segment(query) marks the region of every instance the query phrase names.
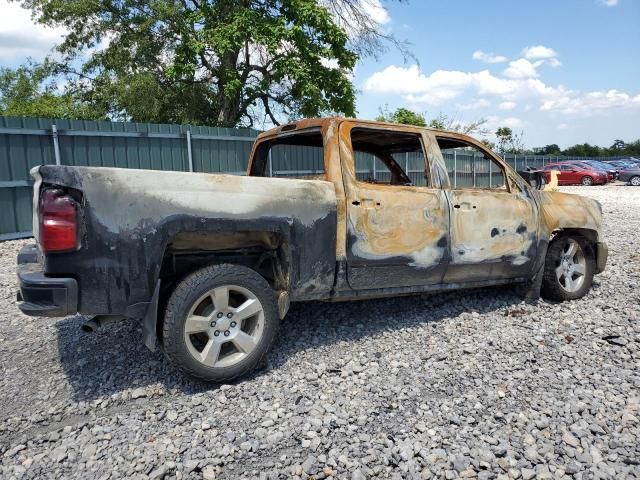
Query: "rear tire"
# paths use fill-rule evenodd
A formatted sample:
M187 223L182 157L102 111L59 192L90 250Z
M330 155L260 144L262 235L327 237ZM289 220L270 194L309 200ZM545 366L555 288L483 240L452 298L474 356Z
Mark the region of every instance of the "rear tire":
M280 321L275 294L266 280L253 270L239 265L221 264L204 268L191 274L179 283L171 295L167 304L162 328L163 350L168 361L190 377L207 382L227 382L247 374L260 364L270 349L278 329Z
M561 301L577 299L583 297L591 287L595 269L595 260L591 249L584 238L574 235L563 235L554 239L548 248L545 260L544 273L542 284L542 296L549 299Z
M593 178L589 176L585 176L581 178L581 184L585 186L591 186L593 183Z
M640 186L640 176L634 176L630 178L629 183L633 186Z

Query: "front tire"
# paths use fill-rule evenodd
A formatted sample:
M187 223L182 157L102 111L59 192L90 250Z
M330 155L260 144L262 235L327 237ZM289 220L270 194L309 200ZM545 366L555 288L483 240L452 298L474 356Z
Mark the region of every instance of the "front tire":
M630 178L629 183L633 186L640 186L640 176L634 176Z
M591 186L593 183L593 178L589 176L585 176L581 178L581 184L585 186Z
M263 359L271 347L280 323L276 299L272 289L263 277L251 269L240 265L223 264L206 267L193 273L177 285L167 304L163 326L163 351L168 360L181 371L196 379L208 382L227 382L250 373Z
M586 240L579 236L565 235L554 239L547 250L542 285L542 295L546 298L561 301L577 299L583 297L591 287L595 269L595 260Z

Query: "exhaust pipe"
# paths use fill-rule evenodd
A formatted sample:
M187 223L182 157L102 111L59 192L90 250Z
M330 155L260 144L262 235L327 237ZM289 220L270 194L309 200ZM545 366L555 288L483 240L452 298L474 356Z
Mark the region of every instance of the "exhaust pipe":
M81 326L82 331L87 333L91 333L95 331L99 328L107 324L116 322L121 321L126 319L126 317L115 315L97 315L82 323Z

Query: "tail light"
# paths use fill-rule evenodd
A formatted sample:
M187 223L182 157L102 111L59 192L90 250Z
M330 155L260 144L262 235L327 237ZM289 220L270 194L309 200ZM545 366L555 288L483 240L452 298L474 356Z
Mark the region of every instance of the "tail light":
M40 208L40 245L44 253L70 251L78 249L78 221L77 202L71 197L60 190L52 189L41 191Z

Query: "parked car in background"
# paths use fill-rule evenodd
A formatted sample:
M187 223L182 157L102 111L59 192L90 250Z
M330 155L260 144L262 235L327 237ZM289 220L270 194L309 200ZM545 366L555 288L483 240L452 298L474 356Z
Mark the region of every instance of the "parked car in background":
M631 157L623 159L620 160L626 162L635 166L640 166L640 159L634 157Z
M608 181L613 181L618 178L619 168L600 161L592 160L579 160L569 162L576 165L581 165L590 167L593 169L607 173L608 177Z
M619 180L624 181L622 182L627 182L634 186L640 186L640 165L624 170L620 173Z
M583 185L606 184L608 180L608 173L576 163L561 162L544 165L543 170L545 175L545 179L548 184L551 180L551 176L550 171L555 170L559 171L558 180L558 185L570 185L581 184Z
M639 165L634 162L629 161L625 160L607 160L603 162L605 163L620 171L636 166Z

